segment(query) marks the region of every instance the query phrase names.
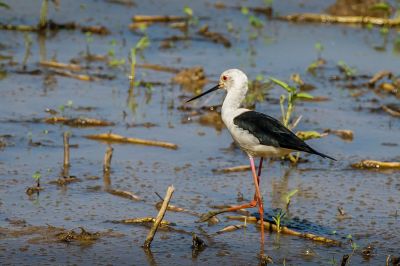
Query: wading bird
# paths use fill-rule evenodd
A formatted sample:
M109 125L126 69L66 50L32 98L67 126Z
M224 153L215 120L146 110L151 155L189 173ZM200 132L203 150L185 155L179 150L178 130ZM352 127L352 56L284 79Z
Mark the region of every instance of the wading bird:
M205 221L219 213L247 208L252 208L258 206L261 224L262 242L264 238L263 216L264 214L263 204L259 188L260 177L263 160L264 158L279 157L286 155L294 151L301 151L320 156L324 158L335 159L313 149L276 119L265 114L239 107L244 99L248 90L248 78L241 70L235 69L230 69L223 72L220 77L219 84L195 97L186 102L190 102L218 89L225 89L227 93L222 106L221 113L222 119L236 144L248 155L255 187L255 194L253 199L250 203L232 207L221 211L210 212L202 216L201 221ZM254 157L260 157L258 173L256 171Z

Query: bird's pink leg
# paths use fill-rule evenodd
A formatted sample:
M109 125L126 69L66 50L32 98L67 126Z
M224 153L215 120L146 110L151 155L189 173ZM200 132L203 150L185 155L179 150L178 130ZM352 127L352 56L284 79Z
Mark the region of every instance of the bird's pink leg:
M259 210L261 219L263 220L263 206L261 197L259 191L259 185L262 166L263 160L263 158L261 157L258 170L258 174L255 178L254 180L256 188L256 193L255 191L254 197L252 201L246 204L233 206L231 207L216 211L211 211L205 214L201 215L200 219L196 222L204 222L216 215L227 212L232 212L243 209L252 208L258 205L259 205ZM252 175L255 176L255 173L254 160L251 158L250 161L252 162L253 161L252 171ZM262 242L264 239L264 228L262 225Z
M262 169L263 161L263 157L261 157L259 163L258 171L257 180L258 185L260 186L260 178ZM254 200L256 200L256 192L254 195Z
M257 200L260 217L261 233L261 242L263 245L264 241L264 222L263 218L264 212L263 204L260 191L259 189L258 178L257 174L253 157L249 156L253 177L255 185L256 193Z

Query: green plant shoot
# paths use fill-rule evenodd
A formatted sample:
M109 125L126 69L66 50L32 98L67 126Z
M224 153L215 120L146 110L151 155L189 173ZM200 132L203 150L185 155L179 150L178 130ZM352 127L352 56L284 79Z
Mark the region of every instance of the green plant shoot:
M37 187L41 187L40 186L41 173L38 171L36 171L32 176L32 178L36 181L37 185Z
M133 89L135 80L135 71L137 51L141 51L148 47L150 44L149 38L146 36L145 36L141 38L137 43L131 50L131 67L130 84L130 88Z
M291 201L291 199L296 193L297 195L298 189L295 189L289 192L285 195L286 208L288 211L289 207Z
M47 23L48 4L48 0L43 0L42 3L41 9L40 13L39 26L40 29L44 29L46 27Z
M275 221L277 229L277 233L280 233L282 229L281 228L281 222L282 218L287 214L280 209L278 213L277 213L271 218Z

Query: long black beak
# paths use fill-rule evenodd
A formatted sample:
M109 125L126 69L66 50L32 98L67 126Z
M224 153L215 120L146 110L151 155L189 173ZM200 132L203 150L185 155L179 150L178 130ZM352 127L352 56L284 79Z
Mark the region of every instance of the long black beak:
M216 86L196 96L187 101L188 102L190 102L203 96L214 91L219 89L219 85L216 85Z

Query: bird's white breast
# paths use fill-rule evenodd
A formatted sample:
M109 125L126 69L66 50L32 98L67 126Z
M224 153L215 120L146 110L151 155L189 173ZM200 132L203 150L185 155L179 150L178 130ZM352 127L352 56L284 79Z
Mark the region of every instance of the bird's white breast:
M291 150L286 149L272 146L268 146L261 144L257 137L256 137L247 130L241 128L233 123L234 118L245 112L250 110L241 108L234 110L225 110L225 112L222 112L222 119L229 131L233 139L239 146L243 150L249 155L256 157L263 157L267 158L272 157L279 157L287 154L291 152Z

